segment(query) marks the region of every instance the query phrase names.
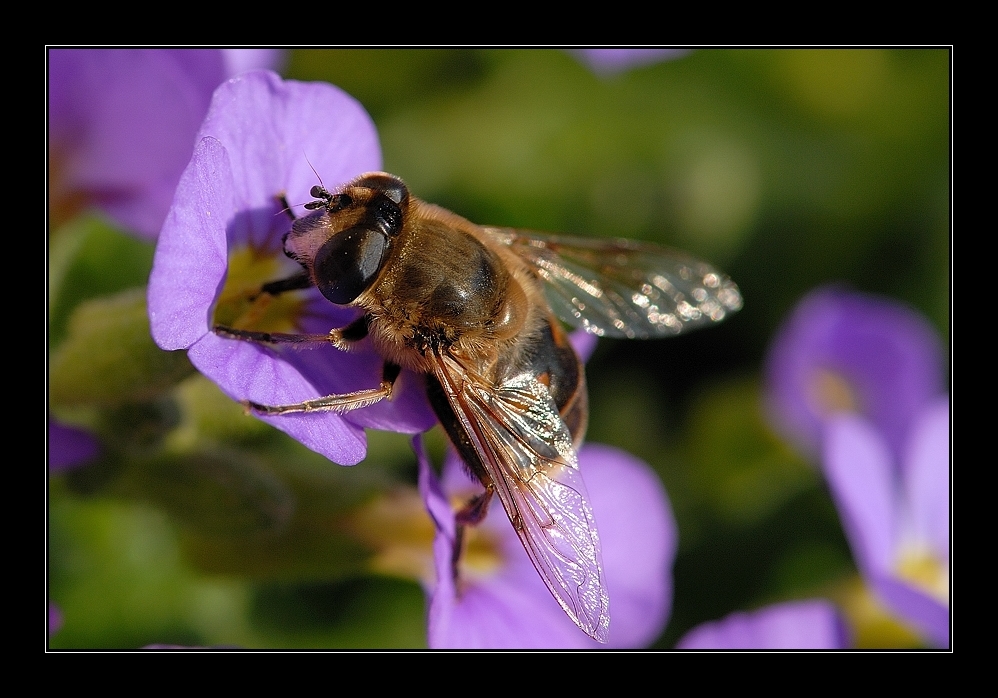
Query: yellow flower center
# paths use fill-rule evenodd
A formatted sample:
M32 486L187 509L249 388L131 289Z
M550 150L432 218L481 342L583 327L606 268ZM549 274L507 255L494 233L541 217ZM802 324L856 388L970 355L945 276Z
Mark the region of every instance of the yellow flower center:
M494 532L484 527L466 527L464 533L464 546L459 567L462 579L482 579L494 575L504 562L498 538Z
M418 492L410 489L399 489L380 496L358 510L351 518L348 525L351 531L375 552L370 563L372 570L383 574L430 582L435 578L432 547L435 529L432 521L426 512Z
M227 279L215 307L214 320L216 324L240 329L267 332L294 332L297 328L297 321L304 307L304 300L300 292L287 292L274 296L261 292L261 286L265 283L289 277L294 273L280 256L269 252L262 252L247 246L229 253Z
M899 618L886 608L857 575L840 582L830 595L838 604L847 618L852 632L853 646L857 648L910 648L922 646L922 641L918 632L907 622Z
M921 590L948 605L949 597L949 580L948 565L939 560L932 552L921 546L909 546L903 548L898 557L896 571L899 577Z
M812 408L819 416L826 416L841 412L861 412L861 406L859 397L848 380L841 374L830 369L820 368L813 371L809 388L809 400Z
M400 489L378 497L353 515L348 524L349 529L375 551L370 563L372 570L384 574L417 580L432 586L436 579L433 555L434 526L417 491L409 489ZM493 533L480 527L467 527L464 532L464 540L459 565L459 586L462 580L488 577L495 572L503 562L498 540ZM452 503L456 507L464 506L464 501L456 500Z

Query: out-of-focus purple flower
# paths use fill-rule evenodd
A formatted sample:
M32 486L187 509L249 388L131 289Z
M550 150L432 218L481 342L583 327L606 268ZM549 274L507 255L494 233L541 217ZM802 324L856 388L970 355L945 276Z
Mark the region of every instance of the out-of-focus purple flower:
M718 621L701 624L684 635L677 644L677 649L842 649L848 646L847 630L841 616L835 606L829 602L817 599L776 604L751 612L736 612Z
M949 479L950 450L948 397L926 406L913 422L900 468L896 464L888 442L870 421L856 415L839 415L828 424L824 449L824 471L860 572L887 606L920 629L934 645L949 646L949 540L950 532Z
M668 48L588 48L584 49L573 49L569 51L595 73L602 76L610 76L631 69L663 61L682 57L690 53L690 49Z
M595 350L598 342L598 337L582 329L574 330L569 336L569 339L574 351L583 363L587 362L590 357Z
M53 220L57 223L92 205L102 210L120 226L147 239L154 239L159 233L182 172L190 159L196 134L208 108L213 90L233 71L241 72L249 67L273 67L265 62L282 58L275 51L195 49L53 49L49 51L49 184Z
M312 200L309 194L319 172L327 187L334 187L381 165L380 145L371 119L355 100L331 84L284 81L270 72L251 72L225 82L216 92L160 236L149 283L148 302L152 336L163 350L187 349L190 362L234 399L273 405L292 404L326 395L377 387L381 381L382 359L372 351L343 352L325 344L301 350L223 338L211 331L215 324L272 332L326 333L355 319L357 311L332 305L314 289L272 296L258 294L261 283L289 277L302 269L283 255L282 238L292 224L278 201L282 194L295 206ZM420 377L403 371L391 400L343 415L326 412L262 418L338 464L353 464L363 459L367 448L363 427L413 433L427 429L435 422Z
M896 301L835 287L824 287L809 293L796 307L773 340L766 363L767 408L774 427L813 458L819 456L823 426L830 416L844 412L864 415L883 434L896 458L900 456L913 417L930 401L943 393L943 351L936 332L924 317Z
M257 48L253 49L243 48L231 48L227 49L221 49L227 77L233 77L249 71L260 70L272 70L280 73L286 58L286 50L277 48Z
M63 624L63 616L61 611L58 606L50 602L49 601L48 610L48 630L51 635L59 631Z
M95 437L86 431L59 423L50 418L48 425L48 467L50 473L61 472L86 463L96 458L100 452L101 446Z
M609 643L603 646L590 638L567 617L539 577L501 506L494 501L484 522L466 531L457 581L453 575L455 520L449 497L456 497L459 506L482 489L465 474L458 458L452 454L444 465L443 486L437 479L418 440L416 446L420 464L420 491L438 531L433 542L436 578L427 590L430 595L428 641L432 648L585 648L646 646L658 636L669 617L672 595L672 567L676 550L677 533L669 502L660 482L647 465L629 455L606 446L587 445L579 452L579 464L588 488L601 539L605 580L610 599Z
M50 200L53 206L69 210L55 212L62 218L89 205L97 206L124 228L152 240L159 232L181 173L189 160L197 129L206 113L212 92L225 77L222 53L216 50L195 50L53 49L49 53Z

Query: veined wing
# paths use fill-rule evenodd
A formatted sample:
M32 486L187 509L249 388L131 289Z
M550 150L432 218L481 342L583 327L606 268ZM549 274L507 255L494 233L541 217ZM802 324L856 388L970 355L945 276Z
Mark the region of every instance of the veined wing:
M607 240L537 234L511 229L485 227L486 231L499 242L508 246L529 263L545 282L545 292L552 309L562 321L600 336L627 338L651 338L669 336L718 322L742 307L741 293L729 277L706 263L679 251L627 240Z
M563 610L581 629L598 641L607 642L609 619L609 601L603 574L599 537L570 434L545 386L527 371L496 387L470 373L450 356L437 356L439 369L435 371L450 404L481 461L517 533L538 573Z

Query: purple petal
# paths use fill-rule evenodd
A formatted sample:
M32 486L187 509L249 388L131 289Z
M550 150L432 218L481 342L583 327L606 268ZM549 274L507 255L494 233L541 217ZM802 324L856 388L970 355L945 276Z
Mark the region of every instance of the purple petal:
M227 148L232 166L236 212L271 209L276 195L284 193L293 206L311 201L310 190L317 182L316 173L331 190L364 172L380 169L381 151L373 122L356 100L330 84L283 81L274 73L260 71L241 75L228 81L217 90L198 138L214 136Z
M63 615L58 606L50 602L48 606L48 625L49 633L53 634L60 630L64 622Z
M900 458L909 425L924 405L941 394L943 386L941 343L933 327L923 316L893 300L832 287L815 290L802 300L773 339L766 365L768 411L776 429L811 455L819 453L822 421L839 411L857 411L869 418L886 437L896 460Z
M285 49L271 48L249 49L231 49L221 49L224 61L226 76L233 77L253 70L272 70L279 73L287 58L287 53Z
M216 91L191 162L182 177L175 200L159 240L149 287L149 309L153 338L165 349L188 348L193 364L233 398L271 405L294 404L324 396L378 387L384 361L368 349L346 354L326 345L297 350L282 346L267 346L219 337L212 332L214 309L228 272L229 253L249 246L255 253L287 266L281 274L289 276L301 269L282 254L282 237L291 224L279 209L278 196L285 193L291 202L307 202L318 171L333 185L380 166L380 148L372 121L356 101L332 85L285 82L271 72L251 72L226 82ZM393 400L343 416L332 413L292 414L264 419L337 463L352 464L363 458L366 442L361 427L383 428L410 433L425 430L435 422L419 377L404 372ZM356 316L356 310L334 307L314 290L304 293L305 309L298 332L322 333L343 326Z
M664 48L591 48L587 49L576 49L569 51L598 75L607 76L619 73L629 69L643 66L682 57L690 53L690 49Z
M434 541L434 558L437 580L430 602L427 644L434 649L516 649L583 648L597 645L569 620L540 579L499 504L494 501L488 515L479 527L499 543L500 569L484 577L464 577L456 584L453 575L454 540L439 529ZM455 481L455 476L445 474L445 481Z
M165 350L187 349L207 333L212 323L213 306L226 274L228 262L226 238L226 226L235 209L230 186L232 175L227 151L219 141L213 138L204 138L197 143L192 160L180 179L174 204L170 210L158 241L149 282L147 298L151 333L157 344Z
M328 346L314 346L307 349L283 351L282 356L298 370L316 392L313 396L340 394L376 387L380 384L384 359L366 344L362 342L362 346L345 353ZM391 398L366 408L345 414L344 419L353 424L366 428L414 434L429 430L438 422L426 396L425 377L405 369L396 380Z
M582 329L579 329L572 332L569 336L569 340L575 352L582 362L586 363L591 356L597 345L598 337Z
M457 603L431 604L434 621L428 628L429 647L436 649L537 649L585 648L595 644L567 618L531 566L517 574L508 571L500 580L466 585ZM449 570L449 563L445 558L448 551L445 547L438 552L435 542L438 575ZM453 582L445 580L445 585L433 597L447 593L454 595Z
M262 345L225 339L210 332L189 350L189 357L193 365L234 399L277 405L294 404L316 397L320 394L298 369L287 362L278 359L271 348ZM313 450L342 465L352 465L363 459L366 452L366 438L361 428L348 422L340 415L329 412L260 417L265 421L280 429ZM339 355L335 348L322 346L308 351L330 353L330 362L334 364Z
M889 574L895 562L898 527L897 494L894 479L895 472L887 445L869 422L855 415L840 415L829 420L826 430L825 443L824 472L858 565L864 575Z
M911 521L912 533L916 540L923 542L943 561L949 561L950 519L950 424L949 401L948 397L934 403L920 414L913 429L905 464L904 483Z
M606 582L611 602L611 620L608 647L644 647L654 641L662 631L669 616L673 594L672 571L677 549L678 531L668 498L660 480L646 464L625 452L600 444L588 444L579 451L579 464L589 492L601 540Z
M427 510L434 522L435 528L451 541L455 540L455 520L454 513L438 478L434 472L420 434L413 438L413 449L417 456L418 468L418 488Z
M750 613L734 613L719 621L703 624L688 632L677 644L677 649L841 649L847 646L846 629L841 617L834 605L821 599L772 605Z
M50 473L60 472L86 463L99 455L101 447L96 438L91 434L83 430L58 423L50 418L48 425L48 453L49 457L48 466Z
M662 486L648 466L625 453L603 446L589 446L580 450L579 459L599 527L603 550L605 581L612 601L609 645L601 645L588 637L568 619L539 577L500 505L494 501L481 528L499 544L501 564L493 573L463 578L456 588L452 576L453 543L446 545L447 536L438 533L434 549L439 582L431 599L429 637L431 648L584 648L644 646L658 636L666 622L671 602L671 570L676 544L675 524ZM467 498L482 489L469 480L457 458L450 456L444 468L445 489Z
M159 233L181 173L190 157L197 130L206 113L212 91L224 78L221 52L214 50L74 50L56 49L49 52L49 134L59 186L52 193L53 197L79 195L101 208L125 228L151 239Z
M873 587L879 597L898 615L911 622L928 637L932 644L939 647L948 647L950 638L949 627L949 608L945 603L899 579L889 576L884 575L874 577L871 581Z

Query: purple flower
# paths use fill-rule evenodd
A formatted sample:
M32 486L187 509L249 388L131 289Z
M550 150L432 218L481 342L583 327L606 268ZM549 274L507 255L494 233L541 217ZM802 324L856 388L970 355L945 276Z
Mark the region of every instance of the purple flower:
M823 600L809 600L776 604L751 612L734 613L718 621L701 624L687 633L677 644L677 649L842 649L848 646L846 627L835 605Z
M772 342L766 364L767 405L771 421L777 430L811 456L819 455L823 425L830 416L846 411L863 415L874 423L896 455L900 454L914 416L932 399L943 393L942 348L936 332L924 317L895 301L828 286L811 292L797 305Z
M283 255L282 238L291 224L278 199L283 194L294 206L310 201L309 191L321 174L326 186L333 187L381 166L380 146L372 120L355 100L331 84L284 81L270 72L250 72L220 85L198 135L193 157L184 172L158 242L147 294L152 336L163 350L187 349L190 361L234 399L274 405L296 403L326 395L379 386L383 360L362 342L357 352L345 353L325 344L299 350L220 337L211 330L215 323L263 331L324 333L353 321L357 311L332 305L314 289L271 296L257 293L261 284L291 276L302 269ZM392 399L345 415L330 413L293 414L262 418L338 464L353 464L363 459L367 447L363 427L414 433L427 429L436 421L427 403L421 377L403 371Z
M97 457L100 452L100 444L93 435L86 431L59 423L50 418L48 425L48 467L50 473L61 472L86 463Z
M212 92L225 77L222 53L216 50L72 50L58 49L49 51L50 200L58 220L92 204L102 209L118 224L151 240L159 233L180 176L191 155L195 134L207 110Z
M585 648L646 646L659 635L669 616L672 594L671 570L676 550L677 533L667 496L660 482L647 465L629 455L606 446L588 444L579 452L579 464L587 484L602 543L605 580L610 599L609 645L602 645L589 638L567 617L538 576L500 504L494 501L484 522L466 532L457 581L452 573L455 541L455 520L449 494L461 505L482 488L467 477L457 457L451 454L444 466L443 486L437 479L418 440L415 447L419 456L421 494L438 530L433 543L436 579L427 589L430 595L428 641L432 648Z
M213 91L226 77L253 67L273 67L282 57L276 50L114 49L54 49L49 51L49 74L50 202L55 222L62 222L88 206L97 206L122 227L145 238L154 239L160 231L181 174L190 159L197 131L208 109Z
M856 415L839 415L828 424L824 449L824 471L860 572L877 594L892 610L915 625L937 646L949 646L949 475L950 453L948 397L927 405L915 419L899 465L886 439L869 420Z
M48 607L48 626L49 634L54 634L60 630L64 621L62 612L56 604L49 602Z
M589 48L585 49L574 49L569 52L574 55L597 75L608 76L620 73L630 69L682 57L690 53L690 49L666 48Z
M271 70L279 72L286 60L286 50L277 48L239 49L228 48L230 49L221 49L227 77L233 77L249 71L260 70Z

